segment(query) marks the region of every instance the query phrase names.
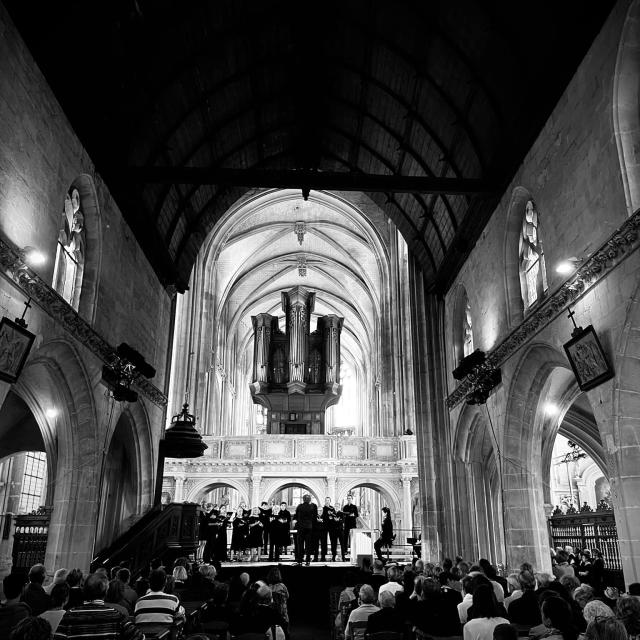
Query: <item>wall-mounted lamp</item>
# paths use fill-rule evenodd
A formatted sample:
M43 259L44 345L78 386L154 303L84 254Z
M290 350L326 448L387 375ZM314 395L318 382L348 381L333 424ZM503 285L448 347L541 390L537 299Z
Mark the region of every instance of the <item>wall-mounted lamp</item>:
M571 257L562 261L556 266L556 272L562 275L568 275L574 272L584 260L576 257Z
M59 412L56 408L52 407L51 407L47 409L46 408L45 413L46 417L51 418L49 419L54 419L58 416Z
M22 252L25 263L32 267L41 266L46 262L46 258L45 254L35 248L30 246L25 246Z

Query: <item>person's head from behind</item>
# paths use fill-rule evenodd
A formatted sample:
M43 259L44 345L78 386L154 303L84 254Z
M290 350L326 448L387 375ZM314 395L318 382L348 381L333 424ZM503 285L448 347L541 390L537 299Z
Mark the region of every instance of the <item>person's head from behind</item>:
M558 550L556 554L556 562L559 564L563 564L568 562L569 556L567 552L562 550Z
M453 566L453 561L449 558L445 558L442 563L442 567L443 571L450 571Z
M634 596L640 596L640 583L636 582L634 583L629 584L628 589L628 594Z
M572 621L572 614L571 609L568 603L560 597L555 595L543 599L541 606L541 611L542 621L545 626L549 628L563 629L566 628L568 621Z
M616 616L624 625L629 635L634 636L640 635L640 598L630 595L624 595L618 599L616 606Z
M104 600L108 587L108 579L104 574L100 573L89 574L84 582L83 591L84 599L88 601L99 600Z
M152 559L150 565L151 565L151 569L154 570L158 569L163 566L162 560L157 557Z
M184 566L176 566L174 569L172 574L175 581L179 581L183 582L187 580L188 577L186 569Z
M263 583L260 583L256 590L256 604L271 605L272 601L272 594L271 590L268 586Z
M42 585L46 577L46 567L42 564L36 564L31 567L28 576L29 582L35 584Z
M396 564L391 566L387 568L387 577L390 583L391 582L398 582L398 580L400 576L400 571Z
M576 576L572 575L564 575L559 579L559 583L563 586L567 593L571 594L574 590L580 586L580 580Z
M131 576L130 570L126 568L120 568L117 574L117 579L121 581L125 585L129 583Z
M229 591L229 585L225 583L216 583L213 589L212 599L213 605L218 607L226 605L228 599Z
M499 610L493 586L489 584L480 584L473 592L473 606L474 616L478 618L490 618L499 616Z
M80 587L83 579L83 572L77 568L70 571L67 576L66 581L70 588Z
M479 565L486 576L491 580L495 579L496 575L496 570L490 562L484 558L479 559Z
M554 576L550 574L543 572L537 572L535 576L538 586L540 589L549 587L554 580Z
M533 574L527 571L522 571L518 576L518 580L520 587L523 592L528 591L534 591L536 588L536 579Z
M391 591L385 590L387 591L382 591L379 595L379 604L381 608L393 608L395 605L395 595Z
M374 590L372 586L367 584L361 586L359 592L360 604L373 604L375 601L375 594Z
M413 587L416 576L415 572L411 570L405 570L402 577L402 583L405 594L409 595L413 592Z
M427 577L423 583L422 595L425 599L435 594L440 593L440 584L437 578L431 577Z
M280 571L278 567L272 567L269 571L266 578L266 582L270 585L274 585L282 582L282 579Z
M462 583L462 589L465 594L471 594L473 591L473 584L474 584L472 576L467 575L462 578L461 585Z
M124 583L118 580L114 580L109 583L105 600L107 602L117 604L124 599L125 588L124 587Z
M164 589L166 581L166 572L162 569L154 569L151 573L149 577L149 584L150 590L156 592L161 591Z
M514 625L510 624L503 623L496 626L493 631L493 640L518 640L518 629Z
M63 608L68 601L69 597L70 589L69 585L65 582L54 585L51 591L50 596L52 608L57 609Z
M207 580L210 582L216 581L215 580L217 573L216 568L212 565L201 565L198 570L200 575L202 579Z
M589 623L585 632L585 640L628 640L628 634L622 621L618 620L613 617L607 617L603 618L597 618Z
M52 636L52 628L50 623L45 619L38 617L28 617L23 619L14 627L8 640L49 640Z
M25 582L23 574L15 573L11 573L4 577L3 582L3 591L7 600L13 600L19 598L21 595Z
M615 617L611 608L602 601L594 599L586 604L583 610L583 616L587 623L589 623L599 618Z
M380 574L384 573L384 562L378 559L375 559L373 563L373 573Z
M239 580L241 584L246 588L249 584L250 580L250 576L248 573L244 572L239 575Z
M594 590L590 585L584 584L574 590L573 594L573 599L577 602L581 609L583 610L587 603L594 599Z
M416 573L420 574L424 572L424 567L425 565L423 560L419 559L417 560L416 560L414 568Z

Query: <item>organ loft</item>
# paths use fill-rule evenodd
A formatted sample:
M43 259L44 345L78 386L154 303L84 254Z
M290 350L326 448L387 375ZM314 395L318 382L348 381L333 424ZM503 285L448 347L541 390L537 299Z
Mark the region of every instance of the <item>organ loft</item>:
M250 389L254 403L262 405L268 410L267 423L267 434L325 434L325 410L339 401L342 389L340 382L340 339L344 318L331 314L318 317L315 331L310 331L311 319L315 304L315 293L297 285L281 295L282 310L285 315L285 332L279 329L279 318L264 312L252 317L254 332L253 378Z

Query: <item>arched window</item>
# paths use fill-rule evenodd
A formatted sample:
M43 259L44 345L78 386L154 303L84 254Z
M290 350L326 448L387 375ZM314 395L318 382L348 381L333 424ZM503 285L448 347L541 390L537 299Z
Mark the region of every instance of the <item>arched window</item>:
M60 230L59 229L56 261L54 271L53 284L54 288L74 309L78 310L84 270L85 256L85 228L80 191L73 185L65 197Z
M463 314L463 356L465 357L469 355L473 352L473 334L472 329L471 308L467 299Z
M519 262L521 293L525 310L531 307L542 298L548 287L547 282L543 250L539 231L539 217L533 200L529 199L526 203L522 223L519 245Z

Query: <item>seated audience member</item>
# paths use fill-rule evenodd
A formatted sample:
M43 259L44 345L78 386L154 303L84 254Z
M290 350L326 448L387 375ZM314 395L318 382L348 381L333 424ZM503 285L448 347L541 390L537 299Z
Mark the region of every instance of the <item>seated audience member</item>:
M514 625L510 624L499 624L494 628L493 633L493 640L518 640L518 630Z
M242 608L242 614L232 620L231 629L233 635L245 633L266 633L268 629L274 626L280 626L283 630L286 624L281 615L272 607L272 592L266 584L259 582L252 585L246 592L252 596L246 598L246 603Z
M379 592L379 587L388 582L388 580L384 568L384 562L376 558L373 563L373 569L372 574L363 579L363 583L370 584L373 588L376 594Z
M554 594L544 598L541 607L541 614L543 624L547 631L543 637L547 640L577 640L578 634L578 629L575 625L569 603Z
M363 584L358 593L359 601L360 605L352 611L348 618L345 630L345 636L346 640L363 640L366 626L369 616L380 610L375 604L375 594L372 586L367 584Z
M600 600L592 600L586 604L583 610L583 615L587 625L598 618L614 618L615 614L611 608Z
M187 571L185 567L180 565L174 567L173 572L173 576L175 583L175 588L178 590L183 589L186 585L188 577Z
M223 622L230 623L232 617L228 605L229 584L220 582L215 585L212 598L208 601L208 605L201 614L200 618L202 622Z
M630 640L640 640L640 598L634 596L624 595L618 599L616 607L616 616L624 625Z
M462 578L462 589L463 599L457 606L458 613L461 624L465 624L468 619L468 609L473 605L473 576L467 575Z
M603 595L600 596L600 600L601 600L606 604L614 611L621 594L618 588L613 586L606 586L603 591Z
M463 636L464 640L492 640L494 628L500 624L509 624L509 620L501 616L493 585L489 584L480 584L473 590L473 618L466 623L463 628Z
M441 592L439 582L434 578L422 578L421 596L414 604L410 612L410 621L416 628L429 635L438 636L453 636L460 635L461 628L458 616L457 605L443 596Z
M456 606L462 602L462 594L456 588L457 581L454 575L447 571L442 571L438 576L441 588L441 592L445 598L447 600L451 602Z
M64 609L68 610L77 606L82 605L84 601L82 584L83 580L83 575L81 570L76 568L69 572L67 576L66 581L70 589L68 601Z
M277 567L272 567L268 573L266 578L266 582L272 593L273 607L281 616L285 624L283 627L284 634L288 637L289 616L288 609L289 592L286 586L282 581L281 572Z
M416 576L414 572L406 567L402 575L402 582L403 590L395 592L396 602L396 611L406 619L408 619L411 602L410 598L413 591L413 586Z
M424 572L425 563L420 559L415 559L413 570L416 575L422 575Z
M140 573L133 586L136 592L138 598L145 594L149 589L149 577L151 570L150 566L145 566L141 568Z
M44 591L43 584L46 577L46 570L43 564L37 564L30 568L28 576L28 582L25 586L22 593L22 601L28 604L31 609L32 615L36 616L48 609L51 605L51 601L49 595Z
M581 609L584 609L587 603L594 599L595 595L593 589L590 585L583 584L579 588L575 589L572 595L575 602L577 602Z
M52 590L55 585L66 582L66 578L68 574L68 570L63 568L64 569L58 569L55 573L52 582L48 585L44 587L45 592L50 595Z
M390 565L387 570L387 577L388 581L380 586L378 593L379 597L383 592L388 592L394 595L399 591L403 591L403 586L399 583L400 575L400 569L395 565ZM394 599L394 606L395 604L395 597Z
M120 581L116 579L111 581L108 586L107 593L105 597L105 604L112 607L121 613L126 616L130 615L129 609L127 607L127 602L124 597L124 584Z
M48 621L37 617L28 617L19 622L8 637L8 640L50 640L52 637L52 628Z
M568 594L572 594L581 584L578 578L574 576L565 575L558 580L559 584L561 584Z
M534 573L538 585L538 589L545 589L549 587L554 581L554 576L544 572Z
M499 602L504 602L504 599L507 594L507 582L505 578L501 576L499 576L496 569L487 559L482 558L478 561L482 571L493 584L498 584L501 589L496 591L496 597Z
M521 597L511 602L508 611L508 615L511 621L516 624L531 627L539 624L542 622L537 594L535 590L536 586L536 579L530 572L521 572L518 576L522 591Z
M585 640L628 640L627 632L622 622L614 618L607 617L605 618L596 618L588 625L584 636Z
M60 622L65 613L64 608L68 601L70 589L67 582L55 584L51 592L51 608L39 615L39 617L48 621L51 626L52 634L55 633Z
M393 593L389 591L381 591L379 594L379 600L380 610L370 614L367 620L366 630L366 634L382 632L388 632L405 633L407 629L404 618L395 610L395 597Z
M559 580L564 576L575 576L575 571L573 566L568 563L569 557L567 553L563 550L559 550L556 555L556 565L552 568L553 573L557 580Z
M108 580L104 574L92 574L86 577L83 589L84 604L67 611L62 618L54 635L54 640L62 640L74 638L100 638L100 640L143 640L143 635L127 618L113 608L105 605L104 600L108 586Z
M149 576L149 592L137 600L135 607L135 621L136 625L152 624L163 624L169 626L179 619L184 618L184 610L180 605L179 600L176 595L164 593L164 589L166 581L166 574L163 568L153 569Z
M135 590L130 585L131 574L129 569L124 567L119 569L116 575L118 580L123 584L124 592L123 598L126 604L129 615L133 614L134 609L138 596Z
M243 572L237 576L232 577L230 584L229 599L229 607L232 612L238 612L240 607L240 603L242 600L245 593L249 587L250 577L248 573Z
M5 597L5 601L0 605L0 638L8 638L10 630L21 620L31 616L31 608L25 602L19 601L25 581L22 575L14 573L4 577L3 582L3 589Z
M522 596L522 591L521 586L519 580L519 574L513 573L508 576L507 575L508 594L505 594L505 598L504 603L505 609L508 611L510 603L515 600Z

